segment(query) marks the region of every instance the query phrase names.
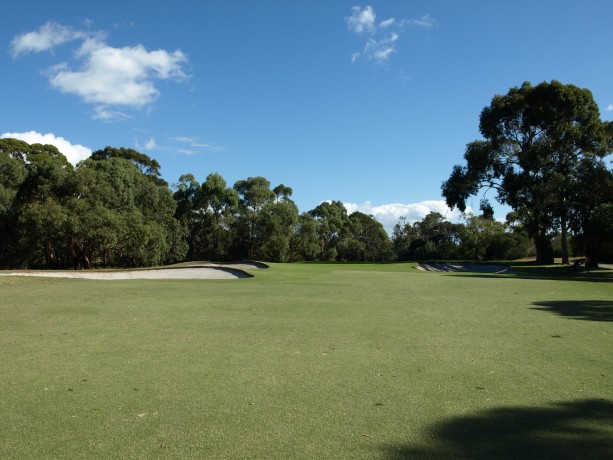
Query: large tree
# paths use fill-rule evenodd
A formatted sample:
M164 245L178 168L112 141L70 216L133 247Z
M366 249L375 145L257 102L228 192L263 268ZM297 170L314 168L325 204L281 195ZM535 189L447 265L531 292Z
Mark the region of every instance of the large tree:
M193 253L195 257L216 261L227 260L231 258L232 239L232 227L236 217L238 201L238 193L233 189L227 186L226 181L217 173L210 173L204 183L197 189L195 209L192 213L188 226Z
M183 259L186 248L181 225L174 217L176 204L166 184L159 176L159 164L143 154L129 149L114 149L109 147L97 153L74 168L57 148L51 145L29 144L13 139L2 139L0 145L0 263L6 266L89 267L95 262L118 264L125 263L152 265Z
M4 138L0 140L0 266L10 265L11 261L15 260L16 240L17 236L16 234L17 226L15 208L16 203L15 200L18 192L27 175L27 166L25 160L25 156L30 146L25 142L14 139Z
M480 131L485 139L468 144L464 157L467 164L455 166L448 180L443 183L442 191L448 205L464 211L467 197L478 193L484 187L495 188L498 192L497 198L499 202L510 205L528 233L534 239L538 263L553 263L550 237L555 232L560 232L562 241L563 262L568 264L567 235L570 222L573 181L578 164L582 161L596 160L610 153L613 148L610 124L601 121L598 107L589 90L554 81L533 86L527 82L520 87L511 88L506 95L496 95L489 106L484 108L480 117Z

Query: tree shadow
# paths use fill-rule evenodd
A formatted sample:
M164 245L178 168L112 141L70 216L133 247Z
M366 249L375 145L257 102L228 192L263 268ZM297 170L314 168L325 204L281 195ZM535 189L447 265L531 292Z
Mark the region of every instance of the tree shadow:
M433 446L386 446L384 458L395 459L441 460L450 458L483 460L497 459L501 460L524 459L611 459L613 454L613 402L605 400L583 400L571 402L561 402L538 408L524 407L497 408L437 423L433 425L429 431Z
M483 262L455 261L424 260L419 262L420 265L441 265L451 267L447 270L437 270L435 271L447 272L449 276L461 276L479 278L505 277L510 278L565 281L613 282L613 269L603 267L596 269L577 271L572 271L568 265L559 264L553 265L539 265L532 261L514 261L510 262L498 261ZM458 270L452 269L455 264L464 268ZM483 267L492 268L494 265L497 270L487 270Z
M531 309L550 312L573 319L591 321L605 321L609 322L613 321L613 301L597 300L584 300L580 301L544 301L532 303L540 308L533 308Z
M535 267L510 265L510 270L503 273L494 273L460 272L447 275L448 276L460 276L480 278L505 277L509 278L537 280L568 281L581 281L599 283L613 283L613 270L607 269L600 269L577 273L575 272L570 272L567 266L551 267Z

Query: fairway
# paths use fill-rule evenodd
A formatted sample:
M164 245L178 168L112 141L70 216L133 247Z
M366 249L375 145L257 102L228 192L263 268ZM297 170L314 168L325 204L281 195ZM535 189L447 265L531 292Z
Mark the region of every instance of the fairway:
M542 271L500 274L425 272L409 264L272 264L251 278L230 280L128 280L108 281L0 276L0 457L4 459L77 458L315 458L367 459L422 458L609 458L613 448L613 274L546 276Z

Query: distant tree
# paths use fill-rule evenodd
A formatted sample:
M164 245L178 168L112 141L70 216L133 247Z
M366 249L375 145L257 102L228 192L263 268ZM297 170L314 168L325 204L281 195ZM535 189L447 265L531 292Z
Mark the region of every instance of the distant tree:
M3 138L0 141L0 267L9 265L17 256L15 252L17 247L16 197L21 186L27 175L26 155L29 150L29 144L15 139Z
M439 212L431 212L421 221L415 222L414 226L419 237L415 242L413 253L414 258L418 259L437 258L444 259L453 258L456 254L457 247L459 243L459 226L448 221Z
M427 259L431 258L444 259L456 257L460 240L460 232L461 224L455 224L448 221L439 212L431 212L420 221L416 221L412 224L407 222L405 218L401 218L394 228L391 242L397 259L404 260Z
M386 232L381 223L372 216L357 211L348 216L348 225L344 226L343 236L339 250L339 256L341 260L354 261L385 261L390 259L392 253L390 240Z
M320 248L319 237L317 231L317 222L313 216L309 213L304 213L299 216L297 224L290 240L290 260L295 261L314 261L320 256Z
M465 222L460 231L462 248L467 251L474 260L479 260L485 257L488 252L488 248L494 244L496 240L502 238L505 233L505 226L501 223L484 216L477 216L471 214L464 216Z
M198 207L191 220L190 231L194 253L200 258L208 260L223 261L231 258L231 249L233 245L233 226L236 220L237 209L239 197L235 190L227 186L226 181L217 173L210 173L199 190L197 196Z
M26 174L14 197L13 206L16 240L16 248L12 265L28 266L56 266L62 263L66 248L63 224L67 215L63 199L70 190L74 169L63 154L56 147L49 145L33 144L28 146L27 151L15 156L23 159Z
M294 202L289 199L289 195L284 195L286 196L269 203L263 207L259 220L263 237L261 242L258 246L256 253L259 259L280 262L285 262L289 260L290 256L290 245L298 220L298 209Z
M151 265L182 259L186 249L181 226L174 217L176 204L169 189L159 177L155 162L133 151L125 158L126 149L105 149L106 155L99 154L82 162L75 169L55 146L32 144L14 140L0 141L0 229L6 238L0 246L0 257L4 266L32 266L89 268L95 263L111 264L124 263Z
M183 228L175 218L176 203L169 188L157 181L153 181L132 162L117 156L101 159L87 159L76 170L74 192L66 201L65 206L70 210L67 230L70 243L69 251L76 264L88 269L96 257L106 264L155 265L180 260L184 257L187 247L183 239Z
M391 241L395 257L399 260L409 260L412 258L411 247L412 243L419 238L417 231L413 225L407 222L406 217L402 216L394 227L392 234Z
M176 208L175 217L181 222L186 223L193 217L193 213L198 210L200 206L199 199L200 199L199 194L200 185L193 175L194 174L185 174L180 176L178 183L173 185L174 192L173 197L176 203Z
M145 154L139 152L133 149L127 148L115 148L108 146L103 149L93 152L90 158L97 161L112 158L121 158L131 162L137 167L140 172L148 177L158 185L163 186L169 185L161 178L159 163Z
M263 242L265 235L261 222L261 213L265 206L271 203L276 199L276 195L270 187L270 182L262 176L250 177L245 180L240 180L235 183L234 188L239 195L238 216L235 225L235 254L243 254L250 259L254 259L258 248Z
M323 202L308 213L317 221L317 231L320 249L318 259L324 261L332 261L337 259L338 255L338 250L337 246L341 240L343 227L345 226L348 220L348 215L345 206L339 201L334 201L330 202Z

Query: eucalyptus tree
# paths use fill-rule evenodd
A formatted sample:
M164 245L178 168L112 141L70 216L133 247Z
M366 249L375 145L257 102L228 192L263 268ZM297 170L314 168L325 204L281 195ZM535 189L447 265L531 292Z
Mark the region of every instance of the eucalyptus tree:
M251 259L256 258L264 260L284 262L290 259L290 243L298 221L298 208L291 199L292 189L282 184L272 189L268 180L261 176L257 176L235 182L234 188L239 196L237 217L234 225L235 233L235 254L242 254Z
M338 245L342 238L343 227L348 223L348 214L346 209L342 202L338 201L332 201L330 202L323 202L309 212L315 219L317 223L317 231L319 238L320 253L319 260L328 261L333 261L337 259L338 255Z
M15 257L15 251L17 247L16 238L16 232L17 226L15 208L15 202L18 191L27 174L25 156L29 150L29 145L22 141L14 139L2 138L0 141L0 266L7 266Z
M270 187L270 182L263 177L259 176L237 181L234 185L234 190L238 193L239 197L237 219L234 226L235 232L235 248L234 250L236 255L243 255L250 259L255 259L258 247L262 244L266 236L261 221L261 213L265 206L275 201L276 197L274 192Z
M13 262L22 266L41 265L55 266L62 263L66 248L64 223L67 216L63 198L70 191L74 169L63 154L53 145L30 144L26 151L19 155L25 166L25 175L14 197L13 206L16 228L16 251Z
M320 254L320 240L317 231L317 221L310 213L306 212L300 215L290 240L290 260L295 261L313 261L317 259Z
M155 182L159 185L168 185L161 177L159 163L155 160L144 154L133 149L121 147L122 148L116 148L108 146L103 149L99 150L93 152L90 158L97 161L112 158L120 158L130 162L137 167L139 172L145 175Z
M593 267L597 267L602 254L613 260L613 171L608 169L603 161L597 162L585 161L579 164L571 202L572 214L570 219L573 236L573 247L576 253L585 254Z
M462 248L475 260L479 260L486 257L489 248L493 245L505 235L505 225L489 217L470 214L464 216L465 224L460 227L460 235Z
M339 245L339 256L341 260L354 261L385 261L390 259L392 253L390 239L382 224L376 220L373 216L356 211L348 216L348 223L344 227L343 236Z
M195 178L193 174L184 174L181 175L177 184L173 184L174 194L173 192L173 197L176 203L175 217L180 221L186 223L191 219L193 214L199 208L199 194L200 184Z
M217 173L211 173L197 191L196 198L196 207L189 224L190 232L190 243L193 247L193 255L201 258L218 261L230 259L233 239L232 226L235 220L238 202L238 193L232 188L228 187L222 176Z
M583 160L596 160L610 153L613 148L610 124L601 122L598 108L589 90L554 81L533 86L527 82L520 87L511 88L506 95L496 95L481 114L479 127L484 139L469 143L464 156L466 165L455 165L448 180L443 183L442 191L448 205L464 211L467 197L478 193L484 187L496 188L498 201L510 205L534 241L539 263L553 263L550 236L558 230L562 237L563 261L568 262L567 243L572 185L577 166Z

